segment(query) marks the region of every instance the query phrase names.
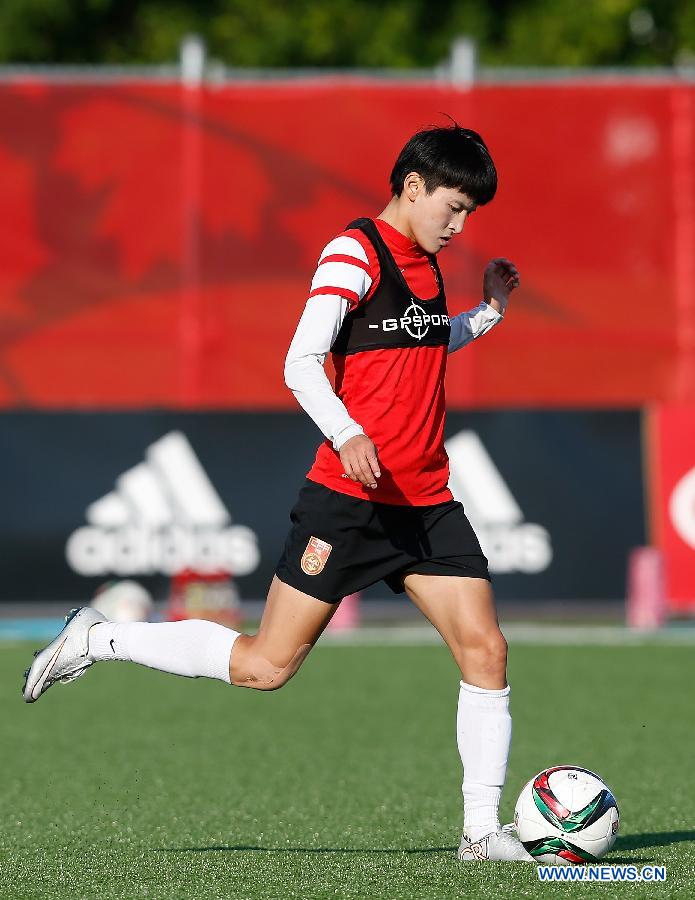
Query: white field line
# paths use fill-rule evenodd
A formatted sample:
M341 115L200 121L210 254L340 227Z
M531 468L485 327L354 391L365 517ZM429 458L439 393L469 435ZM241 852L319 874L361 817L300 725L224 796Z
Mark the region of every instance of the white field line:
M510 644L575 645L635 646L661 644L668 645L695 645L695 628L669 629L653 632L632 631L621 626L541 625L526 623L512 623L501 627ZM322 635L318 646L417 646L443 643L441 637L431 626L422 626L365 627L354 630L336 631L329 630Z
M527 623L511 623L502 626L502 630L510 644L525 645L588 646L594 645L613 646L652 646L656 645L677 646L695 646L695 626L672 627L652 632L633 631L621 626L548 625ZM442 639L432 626L424 624L417 626L367 626L352 630L338 631L327 630L319 640L318 647L417 646L442 644ZM14 629L3 638L0 622L0 647L24 646L27 641L32 641L38 646L54 637L56 629L44 637L36 635L19 636Z

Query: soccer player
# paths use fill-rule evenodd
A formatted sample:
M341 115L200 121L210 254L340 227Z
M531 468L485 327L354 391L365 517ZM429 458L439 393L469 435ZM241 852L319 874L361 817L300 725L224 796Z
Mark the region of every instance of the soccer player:
M404 146L391 172L391 199L378 217L357 219L324 248L285 365L285 380L300 404L326 436L291 514L292 526L272 582L258 633L248 636L207 621L115 624L88 607L73 612L59 636L37 655L26 675L23 698L32 703L57 681L72 681L96 661L125 660L184 676L215 678L231 684L263 690L278 690L297 672L344 597L382 579L397 593L404 591L443 636L461 672L457 717L457 740L463 767L464 828L458 855L461 860L532 860L514 834L500 826L498 811L511 738L505 640L499 629L486 559L462 508L448 489L448 462L444 447L444 375L448 356L492 329L503 317L511 291L519 285L518 269L504 257L491 260L483 274L483 301L473 310L450 317L437 255L462 232L467 218L496 195L497 173L488 149L478 133L454 125L419 131ZM336 368L335 391L322 368L329 350Z

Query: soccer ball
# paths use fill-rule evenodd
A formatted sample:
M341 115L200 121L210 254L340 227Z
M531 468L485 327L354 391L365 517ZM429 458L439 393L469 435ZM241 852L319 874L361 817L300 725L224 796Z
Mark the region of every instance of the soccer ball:
M135 581L127 579L108 583L100 588L91 604L91 606L111 621L118 623L139 622L147 621L153 610L153 602L150 593L141 585Z
M619 812L615 796L598 775L581 767L567 765L553 767L542 771L525 785L516 804L514 820L519 838L528 852L540 863L555 865L569 865L596 862L608 852L614 843L619 825Z

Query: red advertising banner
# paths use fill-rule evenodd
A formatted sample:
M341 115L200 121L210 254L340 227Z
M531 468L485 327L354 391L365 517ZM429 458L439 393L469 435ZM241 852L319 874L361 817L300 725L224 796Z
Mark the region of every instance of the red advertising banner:
M0 408L165 408L296 409L282 381L282 364L322 246L357 215L377 216L388 200L388 176L396 155L408 137L422 126L446 122L443 112L480 131L488 142L500 173L499 197L472 218L463 236L440 255L452 314L478 304L483 266L492 256L509 255L521 270L522 282L503 327L451 359L448 392L450 408L626 407L651 402L695 402L695 87L681 82L476 86L470 90L437 83L388 84L366 79L329 79L313 82L267 82L185 88L175 83L61 84L32 80L0 84L0 203L4 215L0 248Z
M649 412L649 463L651 471L652 539L662 552L664 558L667 596L672 612L695 612L695 405L661 407Z

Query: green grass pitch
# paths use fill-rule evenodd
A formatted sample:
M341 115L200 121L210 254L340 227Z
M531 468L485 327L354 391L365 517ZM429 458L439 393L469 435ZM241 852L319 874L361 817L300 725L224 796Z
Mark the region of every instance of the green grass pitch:
M695 878L694 700L695 656L688 646L586 647L512 645L510 656L514 741L502 811L507 822L520 787L534 772L554 763L575 763L598 771L614 789L623 815L618 843L606 861L667 866L666 884L540 884L534 867L518 864L459 864L455 856L461 826L460 767L454 739L457 674L445 648L438 646L318 646L297 678L282 691L269 695L229 688L215 682L185 680L118 663L97 666L75 685L55 687L34 706L23 704L19 689L31 646L0 646L2 798L0 896L11 898L378 898L693 897Z

